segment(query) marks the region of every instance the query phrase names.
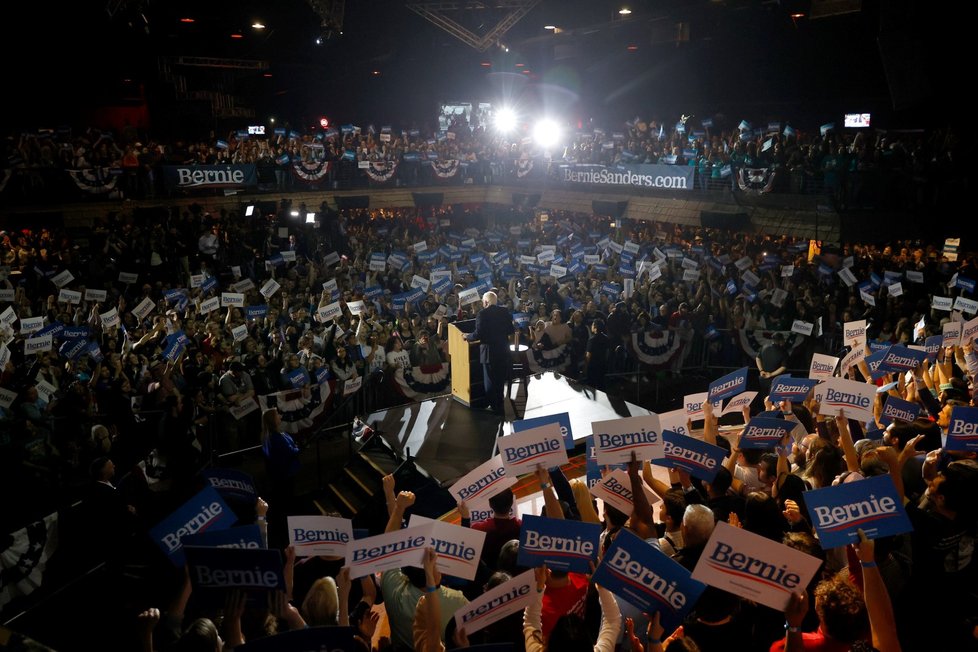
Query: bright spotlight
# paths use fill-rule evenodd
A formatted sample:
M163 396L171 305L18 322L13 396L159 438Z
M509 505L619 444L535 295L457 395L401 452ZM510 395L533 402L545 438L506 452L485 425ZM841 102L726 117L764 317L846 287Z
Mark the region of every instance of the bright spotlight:
M306 215L305 222L306 224L310 224L315 223L316 219L316 214L313 212L308 212Z
M299 217L300 214L298 210L293 209L293 210L290 211L290 216L293 217Z
M546 118L537 122L533 130L533 138L538 145L544 148L549 148L554 146L559 142L561 135L561 130L559 126L555 121Z
M245 216L248 217L252 217L254 214L255 206L253 205L248 205L246 208L245 212Z
M509 108L501 108L496 114L494 118L494 126L497 131L504 134L512 132L517 127L517 117L515 112Z

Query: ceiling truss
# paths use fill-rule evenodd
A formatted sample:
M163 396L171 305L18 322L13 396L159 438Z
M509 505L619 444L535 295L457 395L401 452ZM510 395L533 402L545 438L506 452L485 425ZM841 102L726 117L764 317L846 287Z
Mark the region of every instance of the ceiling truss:
M538 4L541 0L488 0L484 1L444 0L433 2L408 2L406 7L440 28L478 51L483 52L493 45L498 44L509 30ZM469 13L482 12L488 10L505 11L503 17L489 30L481 34L477 34L454 19L446 12L465 12Z

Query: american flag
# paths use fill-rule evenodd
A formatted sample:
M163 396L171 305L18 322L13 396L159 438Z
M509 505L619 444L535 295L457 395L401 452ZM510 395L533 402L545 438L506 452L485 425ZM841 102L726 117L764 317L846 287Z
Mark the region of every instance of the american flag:
M28 595L41 586L44 572L48 561L57 547L57 513L53 513L9 535L5 539L6 547L0 554L0 610L17 597Z

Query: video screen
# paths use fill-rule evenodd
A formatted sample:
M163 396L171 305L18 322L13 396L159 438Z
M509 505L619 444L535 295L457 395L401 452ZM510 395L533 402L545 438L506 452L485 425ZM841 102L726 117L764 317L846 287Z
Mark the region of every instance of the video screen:
M866 128L870 127L871 113L846 113L844 120L844 126L847 128Z

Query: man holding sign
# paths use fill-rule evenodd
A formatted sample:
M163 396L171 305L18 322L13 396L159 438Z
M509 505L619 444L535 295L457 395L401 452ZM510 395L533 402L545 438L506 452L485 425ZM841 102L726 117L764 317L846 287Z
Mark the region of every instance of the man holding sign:
M499 305L496 293L489 290L482 296L483 308L477 315L475 330L465 335L466 341L478 341L480 345L479 361L483 366L483 374L486 394L488 399L488 409L498 415L503 415L503 388L510 375L512 364L509 344L514 332L512 316L509 310ZM519 344L515 339L513 344Z

